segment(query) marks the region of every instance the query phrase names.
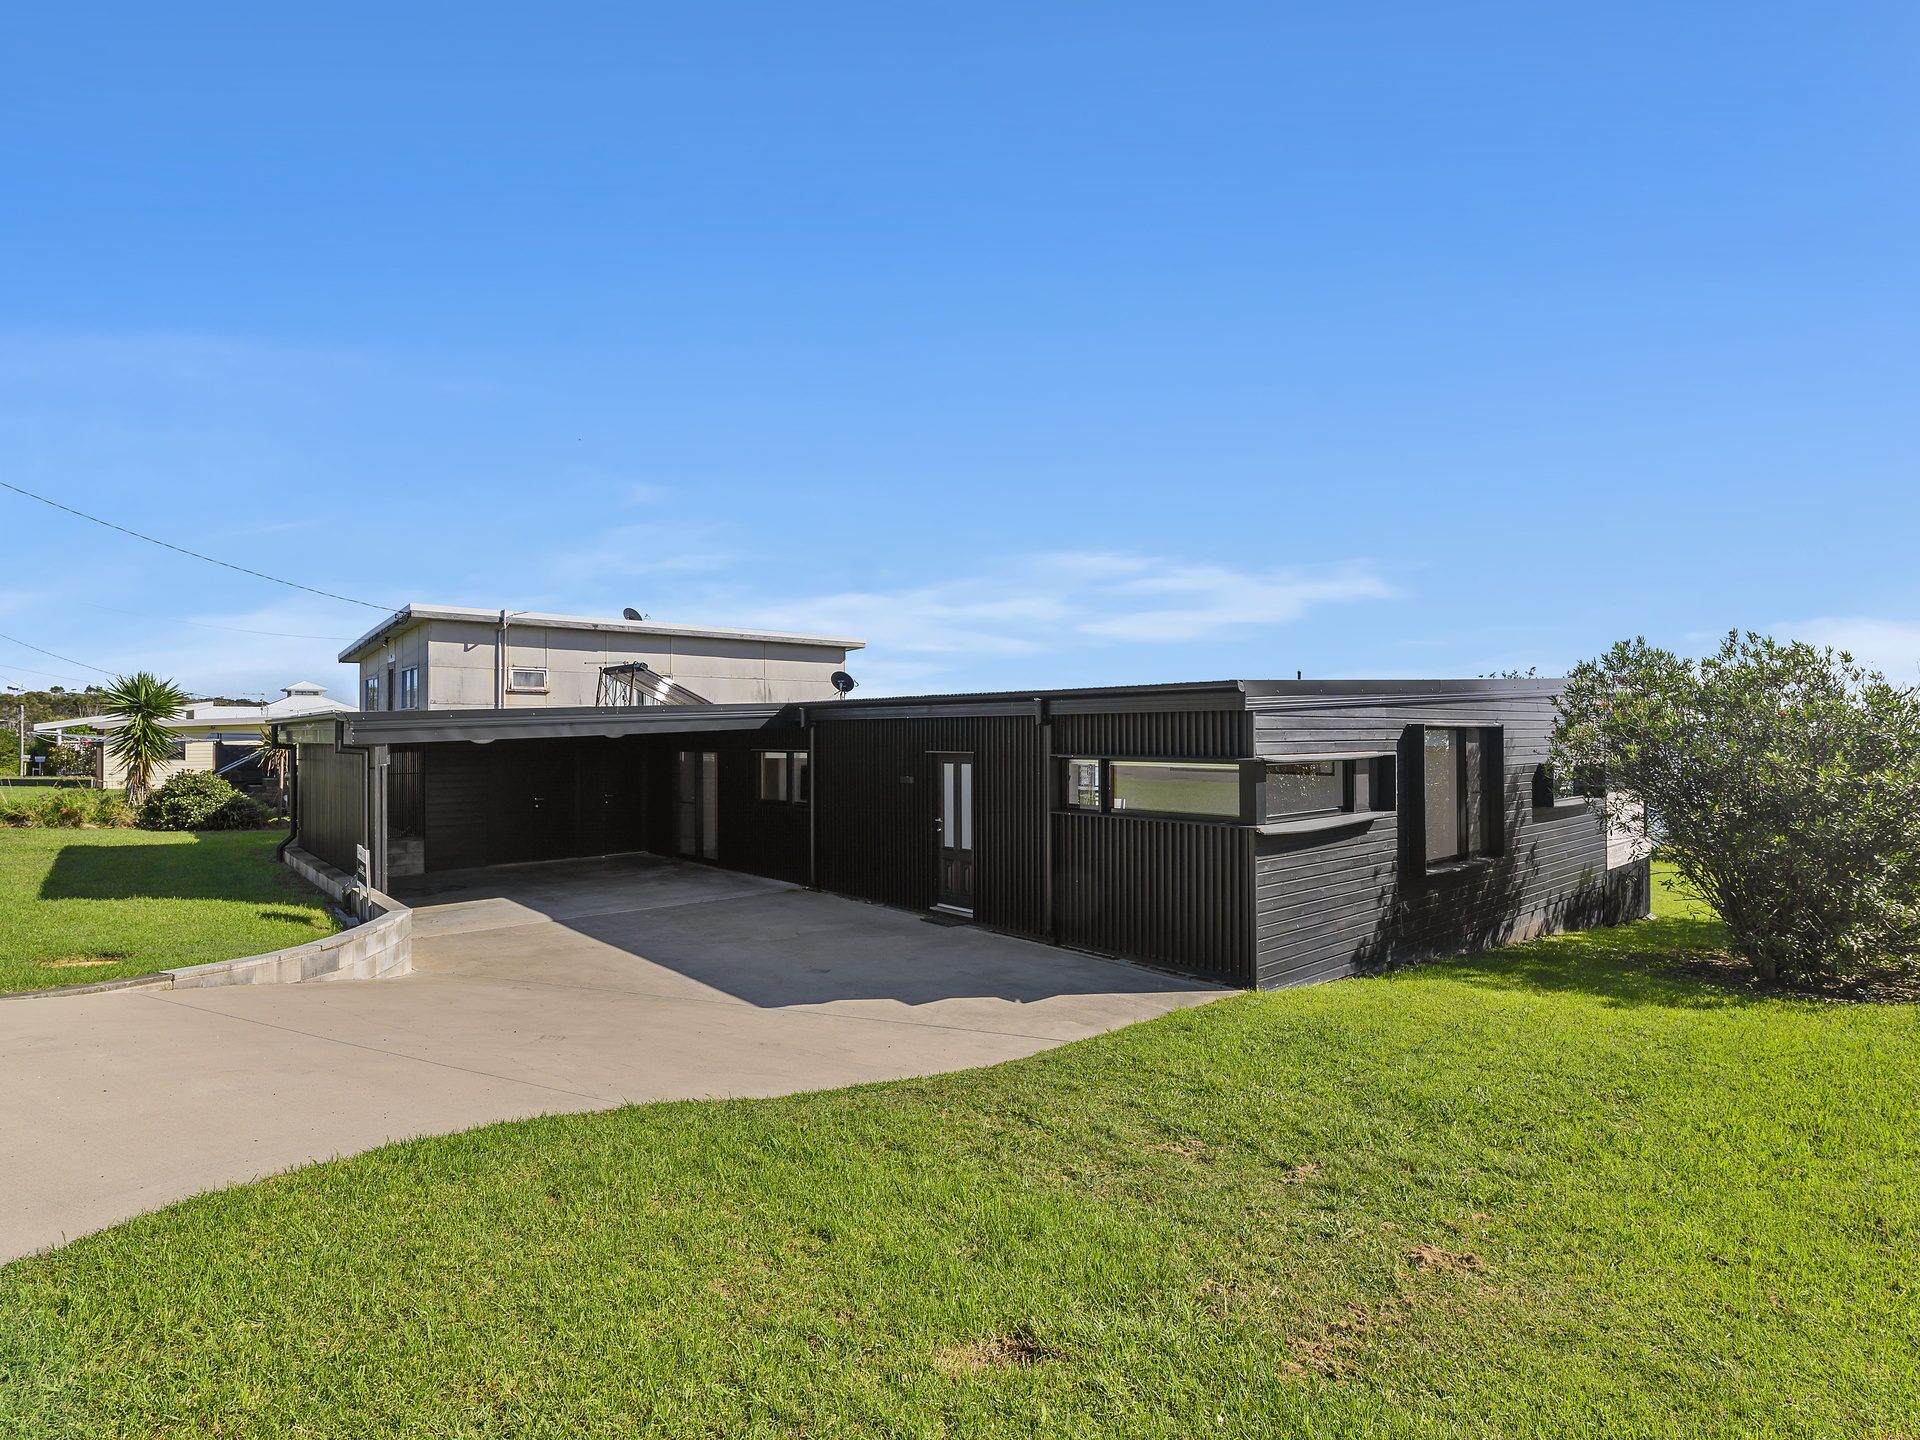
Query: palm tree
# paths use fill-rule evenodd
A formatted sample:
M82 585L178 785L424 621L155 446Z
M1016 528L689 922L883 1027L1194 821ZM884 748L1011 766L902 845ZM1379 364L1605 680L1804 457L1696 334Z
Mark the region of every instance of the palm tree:
M176 742L167 722L179 717L188 695L171 682L145 671L117 678L103 693L105 712L121 722L109 743L109 752L125 766L127 804L137 808L147 796L154 767L171 756Z
M258 766L260 770L272 780L278 792L281 814L285 814L287 810L290 751L275 742L271 724L262 724L259 728L259 745L247 758Z

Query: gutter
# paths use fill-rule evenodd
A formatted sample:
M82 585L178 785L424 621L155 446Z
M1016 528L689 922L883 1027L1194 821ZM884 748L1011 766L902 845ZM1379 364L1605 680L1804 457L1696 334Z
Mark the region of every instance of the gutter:
M270 723L268 729L273 747L288 751L288 833L276 848L275 861L284 864L287 852L297 841L299 833L298 774L298 745L281 741L279 723Z

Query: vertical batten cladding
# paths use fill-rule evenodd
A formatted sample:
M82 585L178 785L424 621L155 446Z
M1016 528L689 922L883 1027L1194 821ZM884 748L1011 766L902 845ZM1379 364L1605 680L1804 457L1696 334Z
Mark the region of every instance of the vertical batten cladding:
M1195 710L1123 713L1057 713L1053 720L1053 754L1063 758L1075 756L1209 760L1238 758L1252 755L1252 717L1244 710Z
M1596 813L1581 807L1535 812L1532 803L1533 770L1546 761L1556 692L1545 685L1483 694L1343 698L1337 701L1255 700L1254 733L1260 754L1399 750L1396 786L1402 813L1378 812L1354 829L1320 837L1262 836L1256 847L1254 884L1259 986L1288 986L1349 974L1360 968L1472 950L1596 920L1624 918L1637 902L1644 912L1644 875L1608 876L1605 832ZM1503 740L1502 851L1483 863L1437 873L1403 872L1401 818L1410 826L1418 819L1418 774L1410 765L1409 725L1497 728Z
M350 875L356 872L356 846L369 842L367 818L368 784L366 758L360 751L338 749L333 741L313 742L302 739L296 750L300 847Z
M1055 939L1061 944L1181 970L1237 986L1254 984L1254 938L1252 922L1253 833L1245 828L1216 823L1055 810L1052 816ZM1176 710L1121 713L1065 713L1053 719L1053 753L1062 759L1077 756L1203 760L1238 759L1254 753L1251 716L1243 710ZM1054 810L1053 778L1048 776L1048 809Z
M1039 771L1041 731L1032 714L831 720L815 727L819 885L824 890L911 909L926 909L935 904L938 879L934 754L966 751L974 756L974 915L983 924L1035 937L1045 933L1042 830L1045 799Z
M1255 981L1252 897L1254 831L1241 826L1154 818L1061 812L1053 815L1056 940L1066 945L1179 970L1234 985L1251 986Z

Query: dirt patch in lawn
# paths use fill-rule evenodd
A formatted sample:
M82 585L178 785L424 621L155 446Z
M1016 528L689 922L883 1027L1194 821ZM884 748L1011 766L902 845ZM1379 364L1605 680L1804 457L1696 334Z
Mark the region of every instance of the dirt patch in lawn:
M1485 1269L1484 1261L1478 1255L1468 1252L1451 1252L1435 1245L1423 1244L1408 1252L1407 1260L1414 1269L1421 1272L1454 1274Z
M1029 1367L1063 1358L1060 1350L1023 1333L1017 1332L945 1347L935 1357L935 1366L950 1377L1000 1370Z
M115 965L129 958L125 952L99 952L101 953L63 956L41 962L45 968L61 969L70 968L85 968Z

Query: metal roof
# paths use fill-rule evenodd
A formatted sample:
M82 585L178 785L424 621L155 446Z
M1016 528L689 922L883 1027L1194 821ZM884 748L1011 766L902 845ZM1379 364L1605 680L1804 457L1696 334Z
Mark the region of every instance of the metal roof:
M506 611L507 622L518 626L569 629L647 636L716 639L823 646L849 651L864 648L864 640L739 628L677 625L529 611ZM470 607L408 604L351 643L336 658L346 664L385 637L419 623L436 620L479 622L498 625L503 614L501 610Z

